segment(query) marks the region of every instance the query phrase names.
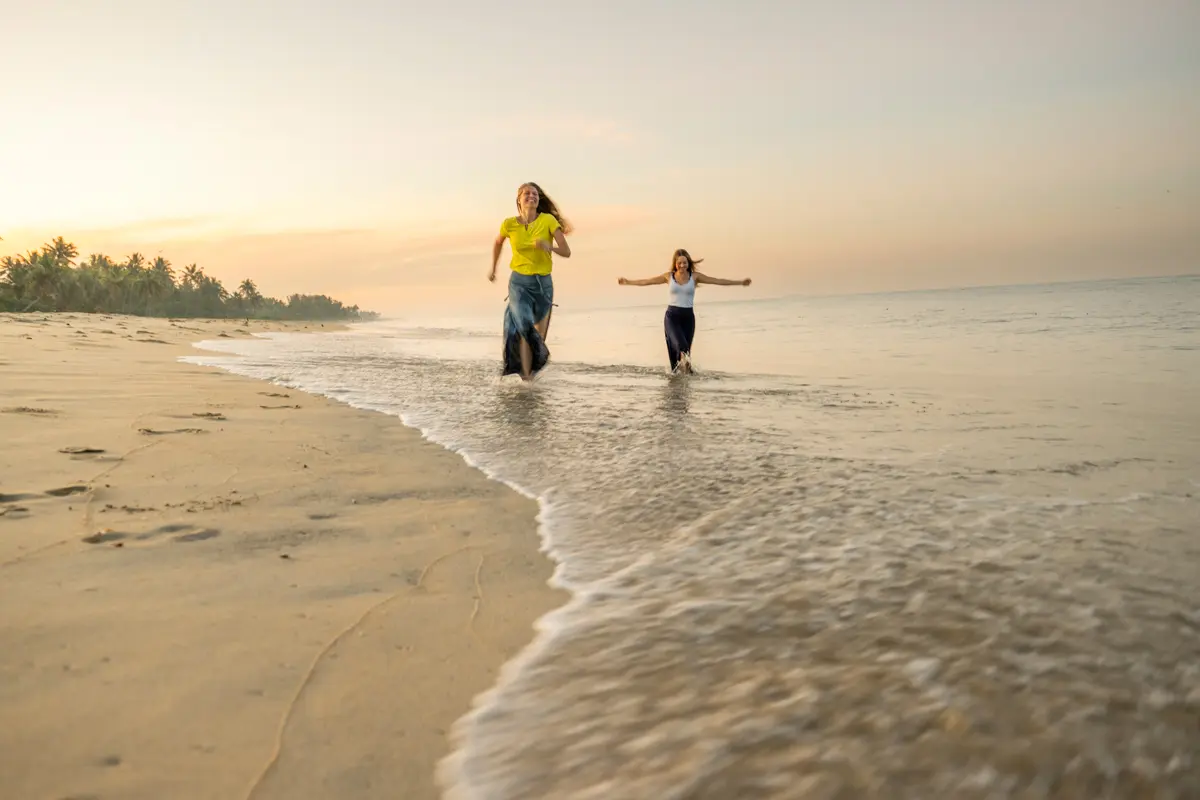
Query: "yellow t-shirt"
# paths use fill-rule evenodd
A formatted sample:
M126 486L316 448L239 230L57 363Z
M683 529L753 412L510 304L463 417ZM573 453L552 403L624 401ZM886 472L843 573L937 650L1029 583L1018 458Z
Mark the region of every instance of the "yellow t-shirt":
M523 225L518 217L511 217L504 220L500 228L500 235L508 238L512 253L510 266L513 271L527 275L550 275L552 268L552 254L539 248L535 243L539 240L552 242L554 233L562 226L552 214L542 213L529 226Z

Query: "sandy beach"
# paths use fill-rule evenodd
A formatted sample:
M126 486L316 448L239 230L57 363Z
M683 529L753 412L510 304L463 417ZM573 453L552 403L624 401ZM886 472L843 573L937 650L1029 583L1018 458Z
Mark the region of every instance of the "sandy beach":
M0 315L0 650L0 785L11 798L407 798L435 798L434 766L447 750L446 732L507 661L533 637L532 621L566 598L546 585L553 567L537 550L536 503L493 481L391 417L177 360L198 340L268 330L322 330L318 323L167 320L101 315Z

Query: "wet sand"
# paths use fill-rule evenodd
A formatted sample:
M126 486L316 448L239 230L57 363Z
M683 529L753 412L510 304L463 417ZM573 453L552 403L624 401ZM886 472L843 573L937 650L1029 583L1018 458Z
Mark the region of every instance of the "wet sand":
M0 622L0 786L13 798L432 798L435 764L446 752L449 727L493 681L501 665L533 637L532 621L566 598L546 585L552 566L537 550L536 503L487 478L393 418L177 360L196 340L307 325L61 314L0 316Z

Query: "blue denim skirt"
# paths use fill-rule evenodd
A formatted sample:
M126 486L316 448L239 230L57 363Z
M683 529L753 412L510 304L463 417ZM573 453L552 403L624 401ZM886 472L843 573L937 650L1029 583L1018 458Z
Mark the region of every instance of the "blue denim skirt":
M514 271L510 273L508 299L503 321L504 343L504 365L502 375L520 374L520 343L522 339L529 343L532 353L532 373L537 374L549 361L549 350L535 325L549 314L553 305L553 282L550 275L525 275Z

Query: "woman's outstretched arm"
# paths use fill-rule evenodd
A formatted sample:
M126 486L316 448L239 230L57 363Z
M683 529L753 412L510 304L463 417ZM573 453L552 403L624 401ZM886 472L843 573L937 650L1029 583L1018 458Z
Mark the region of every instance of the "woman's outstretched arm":
M658 284L665 284L668 279L668 273L664 273L653 277L645 279L629 279L622 277L617 280L620 285L642 286L646 286Z
M695 270L694 275L697 284L723 285L725 286L740 285L749 286L751 282L750 278L735 280L726 279L711 277L703 274Z

